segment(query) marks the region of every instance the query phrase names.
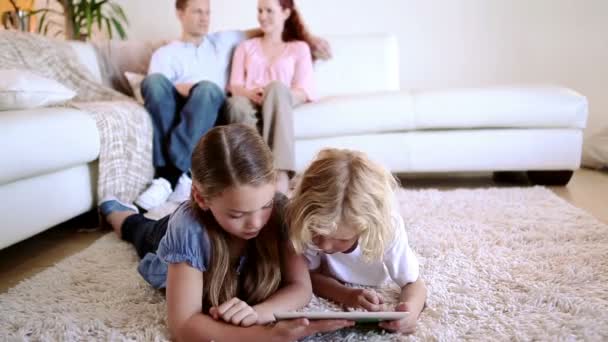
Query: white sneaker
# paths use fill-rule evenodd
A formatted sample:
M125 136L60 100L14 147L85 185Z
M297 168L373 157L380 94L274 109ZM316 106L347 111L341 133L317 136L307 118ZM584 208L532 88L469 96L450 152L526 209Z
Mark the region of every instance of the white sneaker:
M181 203L189 199L191 194L192 182L191 178L184 173L179 178L174 191L170 195L168 198L168 202Z
M136 199L134 203L140 207L147 211L164 203L172 192L171 184L167 180L163 178L158 178L153 180L151 185Z

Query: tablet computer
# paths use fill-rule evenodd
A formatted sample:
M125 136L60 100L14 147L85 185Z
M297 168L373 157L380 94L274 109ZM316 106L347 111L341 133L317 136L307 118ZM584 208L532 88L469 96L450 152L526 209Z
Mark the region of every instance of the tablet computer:
M354 311L352 312L275 312L274 316L276 320L282 320L302 318L306 318L310 320L322 320L326 319L347 320L351 320L360 323L375 323L385 321L399 320L408 316L410 312L368 312Z

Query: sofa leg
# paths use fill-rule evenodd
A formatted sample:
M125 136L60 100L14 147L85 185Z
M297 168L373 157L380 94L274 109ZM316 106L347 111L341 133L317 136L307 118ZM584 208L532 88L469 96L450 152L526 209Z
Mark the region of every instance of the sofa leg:
M524 172L518 171L494 171L492 177L492 178L495 183L508 184L527 184L528 180Z
M533 184L540 185L558 185L563 186L567 184L570 180L572 176L574 171L570 170L558 170L554 171L527 171L528 178Z

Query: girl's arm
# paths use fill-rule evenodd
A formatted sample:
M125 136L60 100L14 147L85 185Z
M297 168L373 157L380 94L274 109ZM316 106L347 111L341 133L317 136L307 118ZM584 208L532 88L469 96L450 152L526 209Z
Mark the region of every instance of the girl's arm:
M352 308L363 308L369 311L381 311L383 308L383 299L374 291L370 289L351 288L344 285L333 277L328 276L316 270L310 272L310 275L314 293L319 296L328 299L337 303L345 305Z
M266 323L274 320L273 312L295 310L308 304L312 297L312 287L305 258L301 255L296 254L290 243L285 243L283 248L286 252L282 254L281 272L284 276L281 288L265 301L254 306L259 316L258 323Z
M257 326L244 328L218 321L202 313L203 279L203 273L184 262L179 264L169 264L166 291L169 330L174 338L179 341L204 340L227 340L265 338L270 337L270 331L267 327Z
M257 325L249 327L241 327L214 320L210 316L202 314L203 273L185 263L169 265L166 291L169 329L173 338L178 341L244 341L255 340L278 341L289 341L298 340L306 336L321 332L329 332L353 325L354 322L333 320L310 322L304 319L283 321L273 326L267 326Z

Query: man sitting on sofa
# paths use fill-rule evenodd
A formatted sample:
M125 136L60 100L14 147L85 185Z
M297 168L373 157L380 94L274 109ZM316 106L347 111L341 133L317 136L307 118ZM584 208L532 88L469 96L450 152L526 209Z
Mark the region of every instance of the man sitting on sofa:
M151 116L154 128L153 147L153 161L155 169L155 178L150 187L137 198L135 203L146 211L167 201L182 202L190 197L191 180L188 174L192 150L201 136L215 125L220 110L225 100L225 89L233 50L241 41L261 34L260 30L215 32L208 34L210 11L210 0L176 0L176 12L182 28L181 39L159 48L152 56L147 77L143 80L141 88L145 107ZM314 53L321 58L329 58L329 47L326 41L314 37Z

